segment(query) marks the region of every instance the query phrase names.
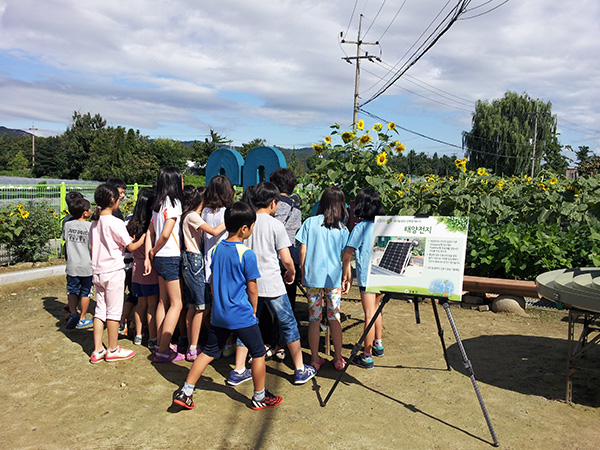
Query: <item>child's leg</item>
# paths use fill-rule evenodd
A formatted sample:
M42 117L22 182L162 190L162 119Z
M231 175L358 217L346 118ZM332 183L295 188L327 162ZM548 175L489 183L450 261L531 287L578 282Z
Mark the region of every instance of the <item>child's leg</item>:
M261 357L253 357L251 366L253 383L255 392L261 391L265 388L266 368L265 357L264 355Z
M118 346L119 319L121 320L124 303L124 293L125 271L117 271L106 275L105 288L106 316L106 324L108 335L108 350L115 350Z
M330 289L324 289L327 298L328 320L331 332L331 334L334 346L334 361L341 360L342 358L342 348L343 338L340 318L341 288L334 288Z
M131 315L131 313L134 309L134 303L127 301L125 303L124 301L123 311L120 319L120 323L125 327L127 327L129 322L129 319Z
M236 347L235 360L235 365L234 370L238 371L239 372L243 371L246 367L246 362L248 354L248 350L246 347L241 345L237 345Z
M231 332L225 329L211 326L210 328L206 346L204 350L195 360L187 376L186 381L189 385L195 385L207 366L209 364L214 360L215 356L219 355L224 344Z
M86 319L87 314L89 307L90 301L90 297L88 296L82 296L81 299L81 313L80 320L82 320Z
M158 299L158 295L147 296L147 319L149 334L149 340L157 340L157 329L156 316Z
M365 330L368 326L375 314L379 305L379 296L373 293L365 293L361 293L361 300L365 317ZM364 342L364 352L367 356L372 354L372 347L374 339L381 339L382 333L382 316L380 315L377 319L374 325L366 336Z
M72 315L73 314L77 313L77 309L79 298L80 297L76 294L68 294L67 296L69 311Z
M104 349L102 341L103 334L106 318L107 311L106 308L106 291L100 275L94 275L94 284L96 288L96 305L94 315L93 328L94 352L102 352Z
M108 338L108 350L115 350L118 346L118 338L119 324L119 320L115 320L107 319L106 323Z
M158 277L159 283L159 297L157 305L155 317L156 317L157 343L159 346L161 341L162 335L162 326L165 318L169 303L169 299L167 289L166 281L160 276Z
M178 323L180 314L182 309L182 302L179 278L175 280L167 281L163 280L169 301L169 307L162 322L159 346L158 352L165 354L168 352L169 346L175 329ZM159 301L159 309L160 307L160 299Z
M309 307L309 320L308 335L309 345L311 352L311 360L314 364L320 361L319 351L320 335L320 324L322 317L322 306L323 294L320 288L308 288L307 290Z
M188 340L190 346L197 346L198 344L200 333L204 319L205 311L196 309L188 308L187 313L187 320Z
M303 369L304 365L302 355L300 341L300 336L297 323L288 298L286 293L282 296L274 298L264 298L265 305L276 318L278 326L289 349L296 370Z
M147 297L138 297L138 302L135 309L134 314L134 318L136 330L136 336L142 336L143 326L143 319L146 315L148 303L147 302Z
M104 349L102 341L103 334L104 328L105 323L99 318L95 317L93 323L93 332L94 348L94 352L100 352Z

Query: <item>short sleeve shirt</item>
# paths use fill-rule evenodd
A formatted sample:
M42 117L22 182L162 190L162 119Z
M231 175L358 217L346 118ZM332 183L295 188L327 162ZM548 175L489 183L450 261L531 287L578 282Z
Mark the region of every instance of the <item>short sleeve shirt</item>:
M93 222L90 228L90 238L92 249L92 268L94 274L102 274L120 270L125 268L124 257L125 249L132 241L127 231L124 221L111 215L101 215L98 220Z
M202 242L202 230L199 228L206 223L197 212L193 211L187 214L183 220L183 226L182 224L185 247L186 251L193 253L203 253L200 247Z
M176 219L172 232L164 246L159 250L155 256L162 257L167 257L180 256L181 252L181 222L182 208L180 200L175 200L173 205L168 198L161 204L159 211L152 214L152 220L154 227L156 239L160 236L168 219Z
M205 233L204 246L205 274L205 279L209 281L211 272L212 252L213 247L223 240L229 235L225 230L224 232L216 236L213 236ZM204 221L213 228L224 222L224 214L226 208L222 207L213 212L213 210L205 207L202 211L201 216Z
M304 222L296 235L296 239L307 246L306 257L304 267L304 285L309 287L322 288L334 288L341 287L342 270L341 255L346 246L349 234L348 229L342 225L341 229L335 228L329 229L323 226L324 215L317 215L309 218Z
M258 267L262 277L257 280L258 294L261 297L278 297L286 293L285 283L282 278L278 255L279 250L290 247L291 243L284 227L280 221L266 213L257 214L257 216L253 232L244 243L255 252L257 256Z
M86 221L71 220L63 224L63 238L65 241L65 248L68 253L68 257L66 261L66 274L70 276L79 277L85 277L92 276L91 252L90 245L90 238L89 234L91 223Z
M220 327L233 330L252 326L258 323L247 293L247 283L260 277L256 255L253 251L240 242L232 242L224 240L216 246L212 260L212 270L213 300L211 318L211 324Z
M369 265L370 253L372 241L374 223L371 221L363 221L355 225L350 235L347 246L355 249L356 267L356 273L358 285L361 287L366 287Z

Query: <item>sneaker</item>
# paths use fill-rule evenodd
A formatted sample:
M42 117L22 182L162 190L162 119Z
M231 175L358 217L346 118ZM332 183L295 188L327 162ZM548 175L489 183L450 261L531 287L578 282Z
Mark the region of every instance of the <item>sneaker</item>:
M308 365L304 365L303 369L295 370L294 374L295 378L294 383L299 385L300 384L304 384L316 375L316 369L312 366Z
M109 362L124 360L132 358L135 354L136 351L123 349L119 345L115 351L109 351L106 353L105 360Z
M93 324L93 320L89 318L86 318L82 320L79 320L76 326L77 329L85 328Z
M134 345L141 345L142 343L142 336L140 335L136 335L133 341Z
M119 328L118 334L122 336L127 336L128 334L128 329L127 324L120 323Z
M251 370L246 368L242 374L237 373L235 370L232 370L229 377L226 381L227 384L232 386L236 386L242 383L251 379L252 379L252 375Z
M154 358L154 362L156 363L160 363L175 362L181 361L185 359L185 355L182 354L174 351L170 349L168 354L162 354L157 352Z
M268 391L265 391L265 398L259 401L253 397L251 407L254 410L261 410L266 408L273 407L277 406L282 403L282 397L276 396L272 394Z
M225 345L222 352L222 357L224 358L228 358L234 356L236 351L235 347L236 346L232 344L230 345Z
M374 367L374 363L372 357L368 356L367 356L363 353L362 353L358 355L355 355L351 361L352 363L353 364L365 369L373 369Z
M193 396L188 396L182 391L184 390L179 390L175 396L173 403L186 409L190 410L194 408Z
M195 360L202 351L203 350L201 347L197 347L196 349L188 351L185 356L185 359L190 362L196 361Z
M384 356L384 346L382 345L377 346L374 344L373 343L372 352L373 356L380 357Z
M90 363L94 363L92 364L98 363L104 360L105 360L105 356L107 352L105 349L101 349L103 350L99 352L93 352L90 359Z
M74 329L78 323L80 319L80 315L77 313L71 313L65 327L67 329Z

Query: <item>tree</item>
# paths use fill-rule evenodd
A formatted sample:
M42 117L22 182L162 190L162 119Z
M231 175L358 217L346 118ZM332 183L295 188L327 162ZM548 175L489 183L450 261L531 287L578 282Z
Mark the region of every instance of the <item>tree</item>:
M58 168L61 177L76 179L80 178L86 166L92 155L92 146L95 140L99 138L106 125L106 121L98 114L92 117L89 112L83 115L75 111L72 118L72 122L63 135L65 140L65 158L61 158L63 164Z
M200 141L194 141L192 146L193 150L192 155L197 171L201 175L205 175L206 166L208 159L212 153L223 145L230 142L226 137L220 135L212 129L210 129L210 138L206 138L204 142Z
M247 143L243 143L241 148L239 149L238 149L243 158L247 158L246 157L251 150L257 147L265 146L266 144L266 140L264 139L256 138Z
M30 163L30 160L29 160L24 156L22 151L18 151L14 156L9 162L8 165L8 169L11 170L22 170L27 169Z
M471 132L463 135L470 169L484 167L493 170L496 174L513 175L530 174L533 166L534 174L539 168L543 158L550 168L565 166L566 160L560 153L560 145L557 138L557 118L551 114L551 103L532 99L525 93L521 95L508 91L503 98L494 100L490 103L486 101L478 101L473 115Z

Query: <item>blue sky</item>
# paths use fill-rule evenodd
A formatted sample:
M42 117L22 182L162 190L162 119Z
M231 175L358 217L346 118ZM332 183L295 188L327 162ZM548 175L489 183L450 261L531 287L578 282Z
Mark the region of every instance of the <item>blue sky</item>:
M360 13L363 41L380 43L362 49L380 57L382 62L361 60L360 102L367 101L396 71L432 29L456 1L436 0L358 0L354 2L311 0L249 2L242 0L211 2L168 0L157 2L106 0L99 2L78 2L71 0L0 0L0 125L19 129L38 128L36 134L46 136L63 133L74 111L100 113L109 125L138 129L145 135L183 140L204 139L211 128L232 140L234 146L261 137L271 145L302 148L325 137L332 122L351 127L355 68L341 58L356 55L355 45L340 43L340 32L346 40L356 41ZM561 144L586 145L600 154L600 41L596 32L600 17L600 2L592 0L553 1L541 0L479 0L469 2L469 10L412 68L382 95L363 107L366 111L413 131L447 143L440 143L400 129L399 139L416 152L461 155L461 132L470 130L475 101L501 98L508 89L550 102L558 119ZM368 126L377 121L361 114Z

